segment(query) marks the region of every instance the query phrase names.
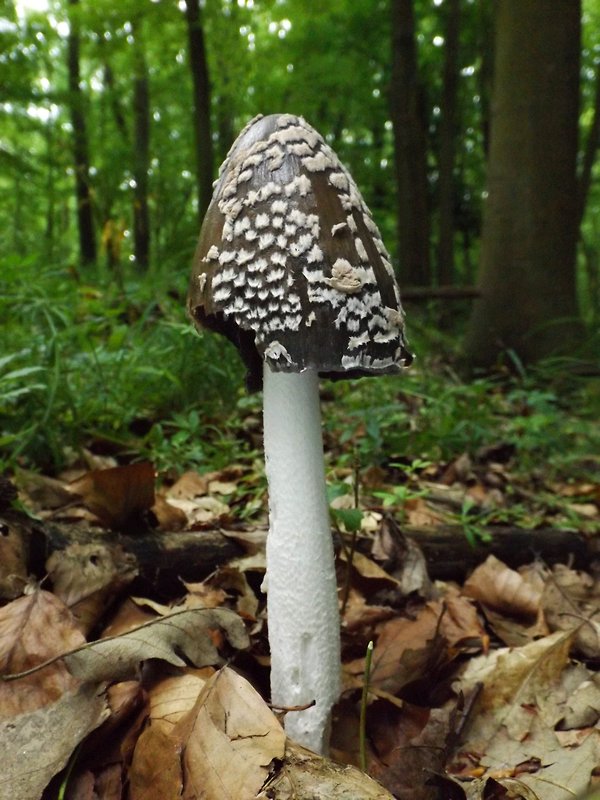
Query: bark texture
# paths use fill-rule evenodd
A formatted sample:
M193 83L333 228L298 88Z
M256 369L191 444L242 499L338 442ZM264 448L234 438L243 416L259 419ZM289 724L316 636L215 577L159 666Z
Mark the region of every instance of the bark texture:
M460 10L460 0L449 0L446 10L443 85L441 104L441 119L439 131L439 230L438 253L438 278L440 283L448 285L454 283L454 238L455 224L454 213L456 198L454 175L455 155L458 109L457 105L458 93Z
M150 247L150 228L148 194L148 179L150 160L150 97L149 78L143 41L140 29L137 24L134 30L135 51L134 56L134 87L133 100L134 122L133 158L134 188L134 252L137 269L144 271L149 267Z
M402 282L408 284L427 285L430 278L429 221L426 155L426 125L422 99L422 92L418 77L413 0L392 0L392 68L390 90L390 109L394 135L395 164L398 204L397 216L398 248Z
M496 11L495 65L487 187L488 195L484 211L480 274L481 299L474 306L466 348L470 363L486 367L494 363L502 351L510 349L523 361L533 361L552 354L569 351L578 328L575 277L578 206L576 176L580 34L580 3L575 0L556 0L551 5L543 0L499 0Z
M199 0L185 0L185 13L188 29L189 56L193 87L193 101L195 148L197 173L198 212L201 222L212 198L213 160L213 149L210 107L211 103L211 93L202 19Z
M97 254L89 170L89 151L86 119L84 111L84 97L81 86L80 67L80 43L79 26L77 17L78 13L79 0L68 0L70 29L67 41L67 58L70 114L72 127L72 134L79 243L81 260L84 265L96 262Z

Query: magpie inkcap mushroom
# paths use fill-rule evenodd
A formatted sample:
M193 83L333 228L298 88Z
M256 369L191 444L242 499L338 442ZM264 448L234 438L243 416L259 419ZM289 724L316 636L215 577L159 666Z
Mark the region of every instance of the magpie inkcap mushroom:
M299 709L286 714L286 730L292 738L320 753L327 750L331 710L340 692L340 631L335 566L326 489L318 387L319 377L342 378L398 372L412 361L404 339L403 314L393 269L377 228L351 176L321 136L300 117L284 114L252 119L237 139L223 165L203 224L193 266L188 306L195 323L221 332L237 345L248 370L249 389L263 388L265 465L269 491L269 532L266 545L267 571L263 587L267 592L269 638L271 653L271 698L275 706Z
M221 168L195 254L189 297L189 312L198 324L221 332L237 344L248 371L249 388L261 388L263 361L274 371L301 372L311 367L322 377L335 378L398 372L412 360L404 338L404 317L392 264L374 221L352 177L322 137L301 118L288 113L254 118L239 135Z

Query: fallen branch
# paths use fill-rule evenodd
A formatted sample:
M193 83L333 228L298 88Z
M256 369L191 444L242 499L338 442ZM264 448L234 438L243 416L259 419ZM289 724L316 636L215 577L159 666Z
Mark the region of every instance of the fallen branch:
M140 581L151 584L154 590L166 595L181 590L180 578L189 581L202 580L219 566L245 554L244 547L233 538L217 530L173 532L158 532L153 529L132 537L101 529L69 524L48 524L6 517L11 526L26 538L27 568L39 577L45 575L45 563L50 553L66 550L70 545L92 543L118 549L134 558L138 568ZM471 545L458 525L443 525L432 527L399 526L395 524L389 526L390 535L400 543L403 536L410 536L423 551L432 579L461 580L491 553L514 568L539 558L548 563L570 563L577 568L588 568L598 554L598 544L583 535L575 532L551 528L528 530L506 526L495 526L487 528L492 540ZM370 552L372 538L360 537L358 547L365 552Z

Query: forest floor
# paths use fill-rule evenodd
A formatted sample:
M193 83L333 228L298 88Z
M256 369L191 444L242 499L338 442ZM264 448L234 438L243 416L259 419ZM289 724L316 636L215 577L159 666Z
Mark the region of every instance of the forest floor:
M534 441L548 442L548 401L530 390L508 401L503 390L504 418L497 414L495 439L450 457L375 458L356 447L368 424L380 423L369 435L390 453L390 410L356 417L351 400L341 407L334 391L325 402L328 473L342 618L343 691L333 719L330 762L287 743L279 721L268 706L268 648L261 581L265 570L266 492L260 456L260 422L255 405L246 406L237 434L252 445L220 469L157 470L154 464L111 453L92 440L50 477L37 470L15 469L0 491L0 670L0 750L4 754L0 790L1 800L121 800L285 798L509 798L568 800L600 780L600 590L597 578L597 537L600 532L600 466L594 422L574 421L573 407L562 415L563 434L572 440L571 457L555 452L557 468L534 457ZM367 683L366 749L360 747L360 703ZM424 401L414 393L401 400L412 415L423 414ZM365 656L370 640L374 645L370 674L365 679ZM363 757L376 785L357 769ZM521 404L522 422L515 422L515 403Z
M333 719L330 760L319 759L289 743L270 707L265 598L260 589L265 567L267 512L259 397L245 395L238 355L216 336L197 337L184 317L182 291L154 292L137 283L124 292L85 284L62 272L44 272L44 285L34 284L16 271L0 302L5 321L0 334L0 441L0 510L0 800L133 800L283 798L512 798L570 800L600 777L600 593L597 575L600 508L600 381L573 360L525 368L511 355L510 369L464 381L455 369L454 347L427 317L411 316L411 339L420 358L406 375L322 386L326 462L341 609L343 691ZM365 747L360 744L360 705L366 687ZM371 672L365 677L365 656L370 641L374 643ZM359 768L363 760L376 785Z

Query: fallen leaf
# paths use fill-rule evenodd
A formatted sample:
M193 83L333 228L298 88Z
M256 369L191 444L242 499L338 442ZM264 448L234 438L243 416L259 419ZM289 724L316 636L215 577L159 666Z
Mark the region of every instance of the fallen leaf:
M588 658L597 658L600 654L600 585L588 574L573 570L564 565L555 565L544 589L542 600L542 605L550 630L570 630L577 629L575 644L577 650Z
M187 516L181 508L177 508L170 502L163 497L157 496L151 510L157 521L159 530L167 532L181 530L187 526Z
M121 547L96 543L81 544L76 542L50 556L46 563L47 572L52 581L54 593L69 607L83 632L88 633L101 617L107 606L121 590L131 582L137 574L136 557L124 551Z
M128 775L129 781L129 800L182 800L183 778L181 761L182 743L163 730L153 726L143 731L137 741ZM204 796L198 793L198 799Z
M412 526L421 527L433 526L437 525L444 520L444 515L434 510L427 502L424 498L417 497L406 501L403 506L404 511L406 515L407 523Z
M431 709L406 703L400 708L392 708L386 703L379 702L369 709L367 720L368 739L372 743L374 753L369 762L369 773L402 800L428 800L436 796L428 784L432 773L442 773L448 747L447 742L451 728L450 709Z
M177 725L172 735L180 738L184 745L183 758L184 788L183 797L207 800L238 800L256 797L269 775L273 761L284 757L286 739L281 725L259 695L246 680L229 668L224 668L209 679L190 714Z
M130 523L139 519L142 513L150 509L154 503L154 467L148 461L89 472L69 485L70 490L81 497L86 507L96 515L105 526L112 528L121 529Z
M465 693L472 689L476 683L483 683L483 688L478 700L479 713L472 725L472 741L479 736L488 741L495 735L500 727L505 727L513 738L521 741L526 737L535 717L541 717L551 730L559 720L562 713L560 702L566 700L558 691L560 680L568 660L569 650L574 636L572 632L558 632L519 648L501 650L470 660L459 683L461 692ZM485 745L478 746L472 748L485 753Z
M27 499L27 505L36 510L57 509L74 502L74 495L62 481L26 470L18 469L15 473L14 480L20 491Z
M4 676L9 673L20 673L55 658L61 653L80 645L85 641L67 607L51 593L36 589L32 594L18 598L0 609L0 673ZM74 690L78 684L63 663L56 661L41 673L35 673L25 677L16 684L0 680L0 719L31 711L58 700L64 692Z
M207 681L214 675L215 671L213 667L205 667L201 669L187 668L176 675L170 675L162 676L147 688L150 711L149 718L152 726L170 732L179 721L192 710Z
M156 619L124 634L92 642L60 655L38 666L37 670L51 666L59 659L67 666L71 674L82 681L97 683L104 681L125 680L135 675L141 662L154 658L163 660L175 666L184 667L187 663L179 654L184 655L190 662L199 667L220 663L221 659L211 637L211 631L222 629L232 647L239 649L247 647L249 642L244 623L235 613L225 609L189 609ZM22 680L20 675L5 675L3 679Z
M489 638L485 631L474 604L454 587L448 586L443 596L443 612L440 622L440 631L451 647L462 650L467 649L486 649L489 642ZM428 609L438 608L429 603Z
M363 594L355 589L350 588L343 616L342 622L343 630L348 633L354 633L363 628L370 628L376 623L384 621L396 616L396 611L388 606L369 604L366 600Z
M384 517L378 527L371 550L371 554L375 560L381 563L386 572L398 580L402 595L407 596L412 593L416 593L425 599L432 596L432 586L423 552L410 537L404 535L400 530L396 522L389 517Z
M130 631L156 619L156 615L139 606L140 601L139 598L127 597L120 605L114 613L108 625L103 630L99 638L107 638L117 636Z
M375 581L380 582L385 586L397 589L399 585L399 581L390 575L381 567L377 563L360 552L356 550L352 554L351 568L361 577L369 581ZM340 561L347 563L346 553L342 550L338 557Z
M230 514L229 506L220 501L210 496L204 496L193 500L172 498L167 502L185 513L190 527L198 526L213 525Z
M78 744L92 731L99 726L107 715L104 696L96 686L87 684L73 690L67 690L53 703L0 723L0 751L2 755L2 769L0 773L0 800L39 800L46 785L65 765Z
M187 471L166 491L166 497L170 499L180 499L191 500L197 497L208 494L209 479L207 476L203 476L194 471Z
M0 599L13 599L23 593L28 581L27 556L27 535L23 527L13 518L0 516Z
M527 583L519 573L509 568L494 556L488 556L485 562L474 570L463 586L463 590L467 595L500 612L518 617L536 619L540 606L542 593L538 589Z
M442 604L438 602L434 609L433 603L431 608L423 607L415 619L399 617L383 623L379 626L379 635L373 652L370 684L375 688L395 696L406 685L430 673L444 658L447 650L446 641L440 633L440 617L442 613Z

